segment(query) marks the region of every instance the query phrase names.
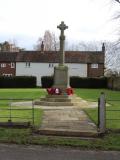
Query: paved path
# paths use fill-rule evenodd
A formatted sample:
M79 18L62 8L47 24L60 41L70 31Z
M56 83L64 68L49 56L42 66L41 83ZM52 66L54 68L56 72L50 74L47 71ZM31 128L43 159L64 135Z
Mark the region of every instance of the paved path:
M96 125L91 121L82 109L84 107L76 106L37 106L35 104L35 108L41 108L44 110L42 124L39 130L40 134L55 135L74 136L97 136L98 134ZM92 108L96 106L96 103L90 103L90 104L86 101L82 100L84 101L81 101L81 106L82 106L86 105L89 109L89 107ZM27 107L31 105L31 104L30 100L29 102L14 102L13 105L24 106L22 107L26 106Z
M15 145L9 144L11 145L0 144L0 160L119 160L120 158L120 152L114 151L82 151L77 149L65 148L59 147L55 148L51 147L35 146L33 145L29 146L19 145Z
M42 124L40 128L40 133L51 134L57 135L55 134L62 135L60 134L65 135L84 136L89 136L97 134L97 128L95 124L90 120L83 110L76 108L74 108L74 107L70 109L71 108L64 107L64 109L56 110L44 110L44 112Z

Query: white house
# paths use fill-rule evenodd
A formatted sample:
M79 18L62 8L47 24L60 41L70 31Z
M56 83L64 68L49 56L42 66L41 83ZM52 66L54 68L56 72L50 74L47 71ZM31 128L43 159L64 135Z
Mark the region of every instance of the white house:
M41 78L42 76L46 76L53 75L54 71L54 66L58 65L59 61L59 53L54 51L49 52L31 51L23 51L18 54L16 58L16 76L26 75L25 76L29 75L38 77L37 78L37 86L41 86ZM79 51L66 51L65 54L65 66L66 64L69 68L69 75L71 76L90 77L99 77L104 75L104 52L102 51L81 52Z
M16 76L26 75L35 76L37 77L37 86L41 86L41 78L42 76L46 76L53 75L54 71L54 66L58 65L58 63L46 63L30 62L16 62ZM70 76L74 76L87 77L87 64L74 64L76 63L68 64L69 63L65 64L69 67L69 74Z
M36 76L37 78L37 85L41 87L41 78L42 76L46 76L53 75L54 71L54 66L58 65L59 61L59 52L53 51L45 51L41 50L43 51L30 51L10 52L0 52L0 75L5 76L19 76L23 75L28 76ZM90 77L97 77L104 76L104 64L105 52L105 48L103 44L101 51L66 51L65 54L65 63L69 68L69 75L71 76Z

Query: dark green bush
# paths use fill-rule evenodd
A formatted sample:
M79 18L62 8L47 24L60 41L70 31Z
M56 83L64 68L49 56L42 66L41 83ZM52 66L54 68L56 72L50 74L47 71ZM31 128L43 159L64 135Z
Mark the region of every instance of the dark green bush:
M99 78L89 78L75 77L70 77L70 86L73 88L106 88L107 86L107 79L105 77Z
M36 77L32 76L14 76L8 77L4 76L0 76L0 88L32 88L36 87Z
M70 77L70 86L73 88L107 88L107 78L104 77L100 78L84 78L75 76L71 76L73 77ZM50 88L53 84L53 76L43 76L41 79L42 88Z
M42 88L48 88L52 87L53 83L53 76L45 76L41 77L41 82Z

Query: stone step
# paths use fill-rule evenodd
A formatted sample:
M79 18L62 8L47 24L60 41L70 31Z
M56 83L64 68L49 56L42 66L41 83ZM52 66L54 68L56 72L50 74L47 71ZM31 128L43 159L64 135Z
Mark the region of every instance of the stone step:
M81 98L76 96L76 95L69 96L67 95L46 95L46 97L43 97L39 99L45 101L58 102L56 101L61 102L67 102L65 101L69 102L74 101L72 102L76 101L77 101L77 102L81 100Z
M36 105L49 106L81 106L82 107L87 105L79 102L56 102L42 101L35 101L34 105L35 104Z
M84 131L77 130L79 131L70 130L72 131L65 130L61 129L63 130L49 129L40 129L35 132L42 135L46 135L59 136L66 136L81 137L98 137L99 133L97 131L91 130L84 130L86 131L82 130Z
M65 98L42 98L39 100L43 101L52 102L71 102L71 99Z
M50 106L72 106L76 105L77 106L82 104L82 105L84 104L83 100L75 95L70 96L66 95L46 95L46 97L42 97L34 102L35 105Z
M77 96L73 95L72 96L66 95L46 95L46 98L70 98L74 97L75 98Z
M42 98L39 100L43 101L52 102L80 102L81 99L77 98L70 98L72 99L68 98Z
M65 95L47 95L46 98L69 98L69 96Z
M49 106L73 106L74 104L70 102L55 102L41 101L35 101L35 105Z

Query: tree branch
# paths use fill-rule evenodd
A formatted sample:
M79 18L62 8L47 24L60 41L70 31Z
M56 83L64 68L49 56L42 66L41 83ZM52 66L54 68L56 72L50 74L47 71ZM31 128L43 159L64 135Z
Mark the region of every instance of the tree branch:
M120 3L120 0L114 0L119 3Z

